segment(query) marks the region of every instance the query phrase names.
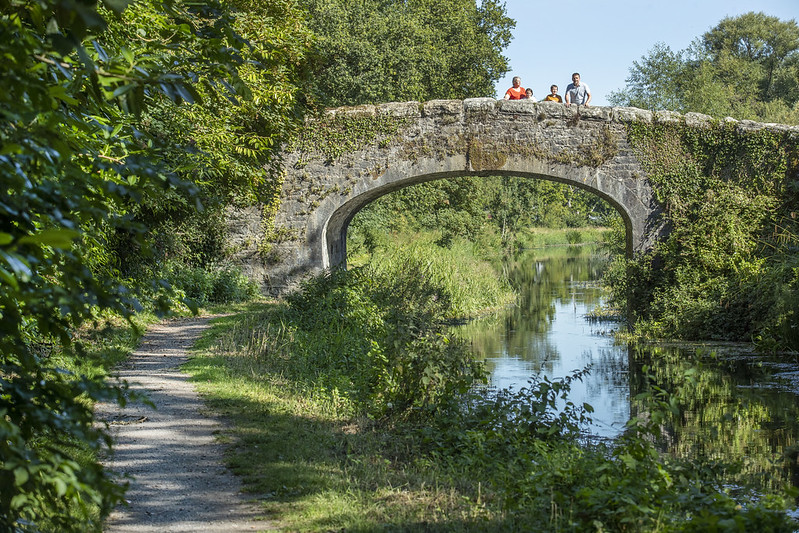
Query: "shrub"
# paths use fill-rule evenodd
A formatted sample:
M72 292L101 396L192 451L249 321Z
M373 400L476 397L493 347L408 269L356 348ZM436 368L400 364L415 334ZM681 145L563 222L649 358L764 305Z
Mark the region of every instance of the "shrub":
M580 231L576 230L569 230L566 234L566 239L569 244L578 244L582 242L582 235Z
M474 361L465 346L449 336L445 319L450 311L449 299L431 277L420 274L419 268L410 268L397 275L382 275L368 268L336 270L314 278L304 284L302 290L287 298L296 327L296 351L304 361L298 361L300 369L314 369L319 385L329 390L336 389L351 399L358 410L372 417L405 417L435 409L439 399L469 389L473 383L484 378L482 366Z
M206 268L189 266L176 263L169 263L165 269L164 276L173 289L183 293L186 298L200 305L212 303L223 303L247 301L256 298L260 293L258 285L242 274L240 270L229 265Z

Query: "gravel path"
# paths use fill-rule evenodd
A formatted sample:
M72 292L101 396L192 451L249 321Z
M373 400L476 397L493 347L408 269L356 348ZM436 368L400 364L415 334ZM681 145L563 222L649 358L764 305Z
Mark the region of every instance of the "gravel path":
M218 443L214 434L223 428L221 422L209 415L194 387L180 370L180 365L187 360L187 351L207 328L209 317L166 321L149 329L138 349L118 371L118 375L129 383L132 390L143 392L155 405L155 409L140 402L131 402L122 410L118 406L102 405L98 407L98 418L110 421L115 443L114 453L105 464L113 470L130 478L130 486L125 496L129 504L113 511L106 524L105 533L148 533L261 531L274 528L271 523L257 520L258 513L255 504L248 503L240 493L240 481L222 465L224 446Z

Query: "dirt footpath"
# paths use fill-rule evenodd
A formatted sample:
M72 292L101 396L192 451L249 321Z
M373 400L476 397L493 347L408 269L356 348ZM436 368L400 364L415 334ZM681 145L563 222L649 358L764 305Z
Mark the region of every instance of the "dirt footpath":
M222 428L221 423L209 415L194 387L180 370L180 365L187 360L187 351L208 326L208 317L167 321L150 328L138 349L118 371L118 375L129 383L132 390L145 393L155 405L155 409L140 402L130 403L123 410L116 406L99 406L97 418L110 421L115 443L114 454L105 464L113 470L130 478L130 487L125 496L130 505L117 508L111 515L105 527L107 533L237 532L273 529L272 523L257 520L257 507L240 494L240 481L222 465L223 448L213 435Z

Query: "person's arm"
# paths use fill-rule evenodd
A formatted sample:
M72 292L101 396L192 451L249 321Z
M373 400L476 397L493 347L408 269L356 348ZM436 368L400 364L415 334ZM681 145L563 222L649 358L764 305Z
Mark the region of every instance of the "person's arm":
M510 99L510 90L511 89L507 90L504 96L505 101Z
M584 105L587 107L588 107L590 102L591 102L592 96L590 89L591 88L587 85L586 84L586 89L587 99Z
M564 101L566 106L570 106L571 104L569 95L570 93L568 86L567 89L564 95Z

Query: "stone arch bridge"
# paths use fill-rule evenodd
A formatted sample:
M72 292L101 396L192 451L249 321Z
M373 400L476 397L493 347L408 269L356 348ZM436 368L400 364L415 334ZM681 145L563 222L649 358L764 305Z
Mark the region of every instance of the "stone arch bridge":
M266 292L280 293L311 273L346 263L346 235L348 224L359 210L382 195L410 185L445 178L472 176L517 176L549 180L580 187L605 199L620 213L626 227L626 247L629 255L649 249L664 232L650 181L627 141L627 125L631 122L679 122L691 127L705 127L712 118L694 113L651 112L633 108L579 107L547 102L512 101L478 98L474 99L398 103L340 108L327 111L322 117L309 120L297 141L284 149L282 161L285 172L278 212L265 214L254 208L231 214L230 225L234 247L249 276L262 282Z

